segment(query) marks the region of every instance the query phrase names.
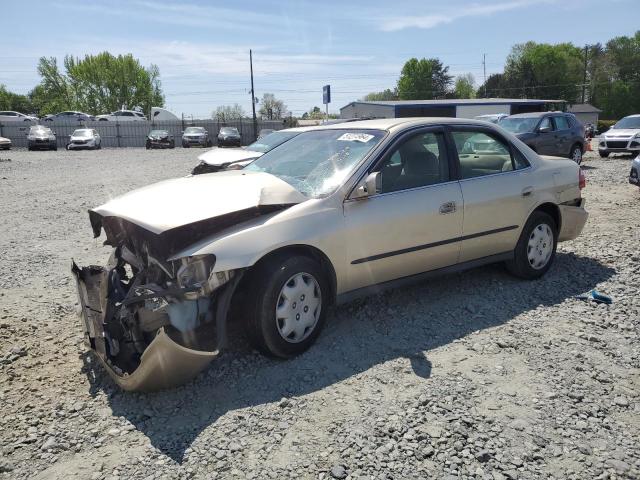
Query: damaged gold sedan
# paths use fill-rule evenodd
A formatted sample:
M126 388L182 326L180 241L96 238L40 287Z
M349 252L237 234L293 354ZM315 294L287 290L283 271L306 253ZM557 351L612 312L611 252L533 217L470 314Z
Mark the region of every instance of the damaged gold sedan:
M77 283L86 341L118 385L127 390L146 391L169 388L188 381L219 355L225 344L228 321L242 322L252 343L266 354L287 359L304 351L315 341L324 323L328 307L334 303L437 274L461 270L493 262L504 262L511 273L526 279L541 277L551 266L558 241L575 239L588 219L580 193L584 180L579 167L571 160L540 157L512 135L498 127L469 119L418 119L385 119L329 125L306 131L269 152L244 169L173 179L136 190L88 212L95 238L104 232L113 252L106 266L71 267Z

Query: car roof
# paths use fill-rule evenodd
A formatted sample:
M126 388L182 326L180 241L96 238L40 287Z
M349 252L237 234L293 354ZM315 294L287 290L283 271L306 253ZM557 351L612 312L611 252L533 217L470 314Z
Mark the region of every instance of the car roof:
M423 126L445 124L472 124L486 127L487 122L472 119L447 117L409 117L405 118L390 118L367 120L306 127L300 127L288 129L290 131L297 131L301 132L321 130L360 129L371 129L391 131L397 131L416 126Z
M546 111L544 112L530 112L518 114L510 115L509 118L538 118L547 115L556 114L569 115L573 115L567 112L557 111Z

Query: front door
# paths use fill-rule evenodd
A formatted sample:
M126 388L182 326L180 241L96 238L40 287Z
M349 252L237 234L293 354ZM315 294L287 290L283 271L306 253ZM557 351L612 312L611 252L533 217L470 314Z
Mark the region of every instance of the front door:
M459 182L452 175L450 157L447 151L444 132L437 128L429 128L404 135L373 167L370 171L378 171L381 178L380 191L363 199L349 199L343 204L347 234L348 290L367 286L455 264L458 260L460 245L459 238L462 231L462 196Z
M535 149L538 154L545 155L556 155L557 144L558 138L554 123L550 117L544 117L538 127L537 137L535 139Z

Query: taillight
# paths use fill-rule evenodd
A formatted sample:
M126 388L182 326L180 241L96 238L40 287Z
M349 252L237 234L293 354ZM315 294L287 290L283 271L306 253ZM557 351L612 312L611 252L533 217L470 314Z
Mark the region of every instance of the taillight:
M586 178L582 169L582 168L579 167L579 189L581 190L586 187Z

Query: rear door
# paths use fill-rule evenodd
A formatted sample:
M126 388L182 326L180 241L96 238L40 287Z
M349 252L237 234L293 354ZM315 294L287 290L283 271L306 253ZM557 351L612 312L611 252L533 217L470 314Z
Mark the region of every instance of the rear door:
M451 126L451 139L459 161L460 182L464 205L463 225L460 263L494 255L507 253L513 250L528 214L535 200L535 186L532 181L530 166L524 156L502 136L495 131L476 126Z

